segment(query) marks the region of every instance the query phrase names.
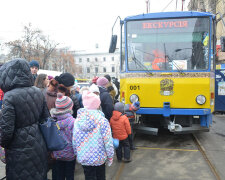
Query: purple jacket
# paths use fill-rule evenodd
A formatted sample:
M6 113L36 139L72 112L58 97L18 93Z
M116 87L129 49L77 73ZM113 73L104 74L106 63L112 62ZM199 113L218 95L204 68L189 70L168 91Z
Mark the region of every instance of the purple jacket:
M74 122L75 119L73 117L70 111L67 111L63 113L58 113L54 110L56 109L54 108L49 112L53 115L52 116L57 118L57 124L59 125L61 134L62 134L64 138L67 142L68 143L64 150L57 151L53 151L53 157L58 160L69 161L71 161L75 159L75 155L73 149L72 142L72 138Z

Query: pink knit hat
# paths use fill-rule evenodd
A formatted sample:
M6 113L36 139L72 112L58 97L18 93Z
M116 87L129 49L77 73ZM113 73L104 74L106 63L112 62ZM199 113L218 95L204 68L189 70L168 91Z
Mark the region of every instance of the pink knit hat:
M100 86L105 87L109 82L107 78L103 77L99 77L97 80L97 82L96 82L98 86Z
M91 92L86 92L86 90L82 96L82 100L84 107L85 108L86 108L90 110L94 110L98 109L101 103L99 96L98 96L95 94Z
M56 110L59 111L64 111L68 109L72 110L73 106L73 101L67 96L63 96L63 94L61 93L57 93L57 98L55 102Z

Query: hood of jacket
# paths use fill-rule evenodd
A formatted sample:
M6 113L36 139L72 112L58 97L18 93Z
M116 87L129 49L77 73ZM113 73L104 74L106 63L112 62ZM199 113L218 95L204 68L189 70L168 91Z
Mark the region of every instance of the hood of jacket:
M72 125L70 124L74 122L74 119L72 115L72 111L70 110L65 111L60 113L61 112L57 112L56 108L52 108L50 111L51 116L57 119L57 124L59 125L60 129L64 129L69 128L70 130L71 126ZM72 126L73 128L73 125Z
M99 88L100 93L107 92L108 92L106 88L101 86L98 86Z
M46 93L48 96L57 97L57 91L51 91L47 90Z
M114 109L113 114L111 118L116 121L119 120L119 119L122 115L122 113L118 111L115 111Z
M2 92L6 92L16 88L23 87L29 87L33 86L34 81L31 72L30 67L27 61L23 59L15 59L13 60L8 62L1 66L0 71L0 88L4 91Z
M97 110L88 110L84 108L82 108L78 110L77 119L76 117L76 122L78 126L81 131L91 131L95 128L96 128L100 118L103 117L104 117L104 115L101 111Z

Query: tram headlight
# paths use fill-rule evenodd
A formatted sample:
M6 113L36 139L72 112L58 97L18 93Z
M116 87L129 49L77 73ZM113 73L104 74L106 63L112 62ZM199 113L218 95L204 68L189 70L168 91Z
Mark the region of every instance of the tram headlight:
M130 97L130 101L131 103L139 101L139 97L135 94L132 94Z
M206 101L206 97L203 95L198 95L196 98L196 102L201 105L203 105Z

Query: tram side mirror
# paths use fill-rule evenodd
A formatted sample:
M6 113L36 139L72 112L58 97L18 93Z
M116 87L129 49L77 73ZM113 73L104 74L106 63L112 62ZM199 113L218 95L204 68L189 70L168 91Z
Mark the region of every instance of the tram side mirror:
M116 48L117 40L117 35L112 35L110 44L109 53L114 53Z
M221 36L220 40L221 44L221 51L224 52L225 52L225 36Z

